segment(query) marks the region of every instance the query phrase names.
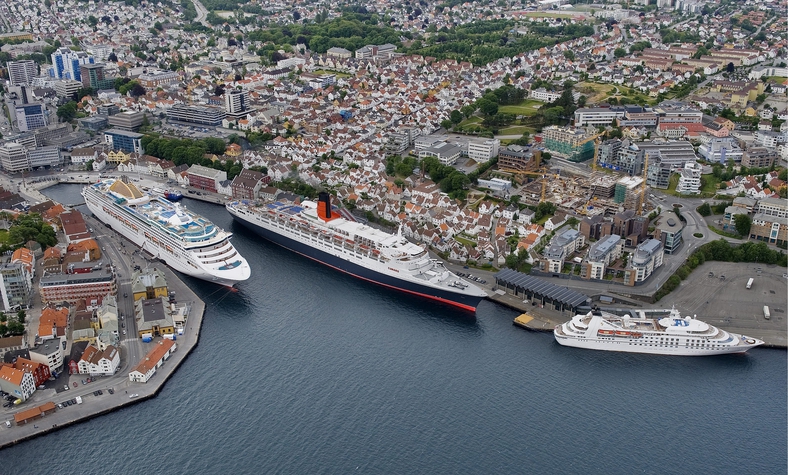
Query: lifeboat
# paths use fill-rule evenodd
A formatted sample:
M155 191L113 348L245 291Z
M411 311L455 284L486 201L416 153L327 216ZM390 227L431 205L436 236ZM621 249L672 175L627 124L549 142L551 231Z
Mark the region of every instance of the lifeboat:
M598 335L611 336L615 334L616 333L612 330L605 330L601 329L597 331Z
M627 331L616 331L615 334L616 336L627 337L631 336L631 333Z
M631 335L634 338L642 338L642 333L638 332L632 332Z

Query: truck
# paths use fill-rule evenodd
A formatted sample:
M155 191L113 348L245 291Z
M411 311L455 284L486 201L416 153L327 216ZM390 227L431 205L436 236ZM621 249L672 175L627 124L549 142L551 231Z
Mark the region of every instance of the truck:
M768 306L764 306L763 309L764 318L768 320L770 319L770 313L769 308Z
M74 399L76 399L77 404L82 404L82 400L81 396L78 396Z
M751 288L753 283L754 283L754 278L749 278L749 279L746 285L746 289L750 289Z

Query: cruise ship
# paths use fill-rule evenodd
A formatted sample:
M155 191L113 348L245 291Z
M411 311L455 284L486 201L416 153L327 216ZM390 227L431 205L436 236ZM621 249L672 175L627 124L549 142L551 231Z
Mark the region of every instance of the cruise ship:
M250 277L250 268L246 260L236 250L230 242L231 235L204 218L160 196L141 192L125 175L118 179L105 179L83 188L82 194L89 209L96 217L146 251L182 273L222 285L231 286Z
M407 241L401 234L401 230L396 234L390 234L344 217L332 206L328 193L321 193L318 202L306 201L300 204L281 202L270 202L258 204L245 200L229 202L226 206L231 215L239 222L265 238L290 250L338 270L368 281L412 294L446 303L474 312L479 302L487 296L484 290L452 273L438 259L431 259L426 248Z
M683 317L675 308L670 310L668 315L660 318L647 318L644 312L637 311L639 317L619 316L594 308L587 314L574 316L570 321L555 327L554 334L556 341L562 345L588 349L668 355L693 356L703 356L745 352L751 348L763 344L761 340L726 331L688 316Z

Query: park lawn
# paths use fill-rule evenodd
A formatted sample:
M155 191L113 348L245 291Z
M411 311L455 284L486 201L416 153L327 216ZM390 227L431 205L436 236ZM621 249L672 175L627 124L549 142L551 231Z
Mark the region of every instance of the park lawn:
M462 244L465 245L473 247L476 243L468 239L456 235L452 237L454 238L453 239Z
M0 245L7 244L8 244L9 234L7 230L1 229L0 230Z
M710 193L712 196L717 193L720 180L712 174L707 175L702 175L702 182L701 193L704 194Z
M461 127L474 124L478 124L482 122L483 118L476 116L471 116L458 124L458 127Z
M499 129L498 135L522 135L526 130L529 134L533 135L535 132L533 128L526 126L512 126Z
M514 105L505 105L499 107L498 112L519 115L531 116L536 114L539 108L544 104L543 102L531 99L525 99L520 104Z

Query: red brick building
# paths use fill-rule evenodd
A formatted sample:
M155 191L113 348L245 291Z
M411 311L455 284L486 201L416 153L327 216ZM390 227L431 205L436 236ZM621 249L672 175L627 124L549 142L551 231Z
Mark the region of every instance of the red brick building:
M220 182L227 180L227 175L225 171L206 167L199 165L192 165L189 169L187 174L190 186L203 190L210 191L216 193Z

